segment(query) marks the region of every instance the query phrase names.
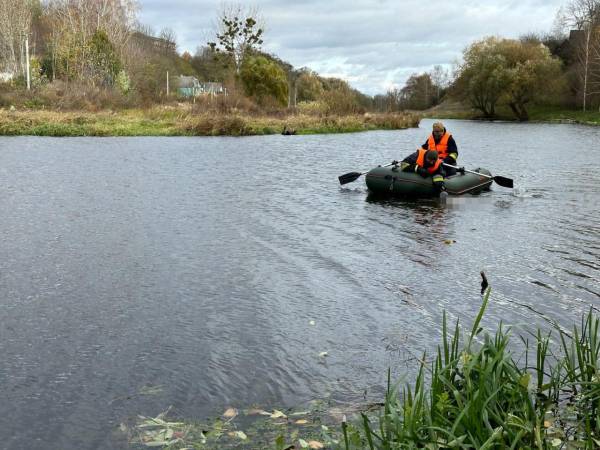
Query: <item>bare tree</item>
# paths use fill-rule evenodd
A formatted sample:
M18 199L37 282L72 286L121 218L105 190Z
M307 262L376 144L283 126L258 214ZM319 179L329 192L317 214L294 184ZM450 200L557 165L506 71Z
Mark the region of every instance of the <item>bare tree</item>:
M127 45L136 22L136 16L138 8L137 0L47 0L45 7L45 14L51 30L48 43L53 59L66 58L67 72L80 78L84 77L89 55L88 45L92 36L98 31L104 31L119 56L123 58Z
M259 47L263 42L262 38L264 31L264 27L257 8L244 8L239 4L223 4L220 11L218 20L216 36L218 42L209 42L208 44L213 50L220 51L224 51L232 57L237 73L239 72L245 57L252 48Z
M586 111L588 97L600 89L600 0L572 0L563 11L562 23L579 31L576 35L577 58L580 68L581 89L582 101L582 110Z
M36 5L33 0L0 0L0 57L5 67L5 69L14 74L21 72L25 74L25 68L26 64L24 52L24 46L25 36L29 34L31 27L33 7Z
M429 74L434 86L436 93L436 98L435 102L439 103L441 99L441 91L447 88L449 84L450 76L448 70L443 68L441 65L435 65L432 70Z

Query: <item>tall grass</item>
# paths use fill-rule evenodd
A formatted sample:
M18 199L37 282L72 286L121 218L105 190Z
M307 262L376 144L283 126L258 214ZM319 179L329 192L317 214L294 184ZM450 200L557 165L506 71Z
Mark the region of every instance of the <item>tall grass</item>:
M510 349L511 331L500 324L494 335L483 331L480 325L491 295L488 290L465 343L457 320L454 330L449 332L445 313L442 322L442 340L432 363L423 355L415 382L402 388L391 384L388 371L388 389L384 406L378 416L363 414L360 425L344 426L344 449L361 448L388 450L404 448L513 449L600 448L600 320L590 313L583 318L581 326L574 328L572 337L559 330L560 353L553 354L551 334L534 333L535 346L524 340L526 347L525 365L520 365ZM535 353L535 366L528 363L530 351Z

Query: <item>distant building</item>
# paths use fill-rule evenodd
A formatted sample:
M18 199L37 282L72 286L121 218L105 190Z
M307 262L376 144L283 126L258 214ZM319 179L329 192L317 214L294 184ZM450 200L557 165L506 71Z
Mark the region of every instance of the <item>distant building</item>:
M158 53L163 54L172 54L177 52L176 45L174 41L169 40L158 37L151 36L138 31L137 31L132 34L133 40L139 45L143 47Z
M185 97L197 97L203 95L215 95L226 94L226 90L221 83L209 82L200 82L195 76L186 76L180 75L177 80L177 90L179 95Z

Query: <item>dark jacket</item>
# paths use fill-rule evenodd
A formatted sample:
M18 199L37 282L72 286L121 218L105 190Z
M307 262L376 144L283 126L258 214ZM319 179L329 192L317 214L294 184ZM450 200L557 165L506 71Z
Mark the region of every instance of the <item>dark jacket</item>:
M402 171L411 172L415 172L416 168L418 155L418 150L412 154L408 156L402 161L401 166ZM440 165L438 169L433 175L438 174L445 178L446 174L443 165ZM425 167L426 169L429 167Z

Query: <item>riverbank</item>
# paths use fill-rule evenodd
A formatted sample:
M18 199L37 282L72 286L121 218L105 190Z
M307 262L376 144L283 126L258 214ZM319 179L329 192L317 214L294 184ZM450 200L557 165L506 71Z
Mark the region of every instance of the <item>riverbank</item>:
M312 449L332 448L345 450L407 448L558 448L565 449L600 447L600 319L590 311L572 331L557 329L556 337L540 330L525 330L525 335L515 339L510 328L499 325L495 332L484 331L480 326L491 294L489 288L469 332L465 337L458 322L450 328L444 313L441 327L442 341L433 360L423 353L416 380L401 389L391 383L389 370L387 394L384 403L334 409L322 402L313 402L304 410L270 411L254 408L243 411L230 408L212 422L203 424L169 421L164 414L156 418L140 417L133 427L121 425L130 443L155 447L244 449L273 448L280 450L295 448ZM522 356L513 349L523 347Z
M0 110L0 136L30 135L62 137L85 136L242 136L280 134L286 128L296 134L345 133L382 129L402 129L419 126L420 116L412 113L388 114L372 114L322 117L307 115L289 115L280 117L268 116L254 116L246 114L224 114L192 113L181 108L164 108L156 107L149 110L134 109L115 112L111 111L89 112L62 112L43 110Z
M549 106L533 106L528 109L530 123L557 123L580 124L596 126L600 126L600 112L596 111L585 111ZM458 103L451 102L443 104L423 112L423 116L431 118L444 119L479 120L488 120L481 117L481 112ZM517 120L508 107L498 107L497 114L495 120L517 122Z

